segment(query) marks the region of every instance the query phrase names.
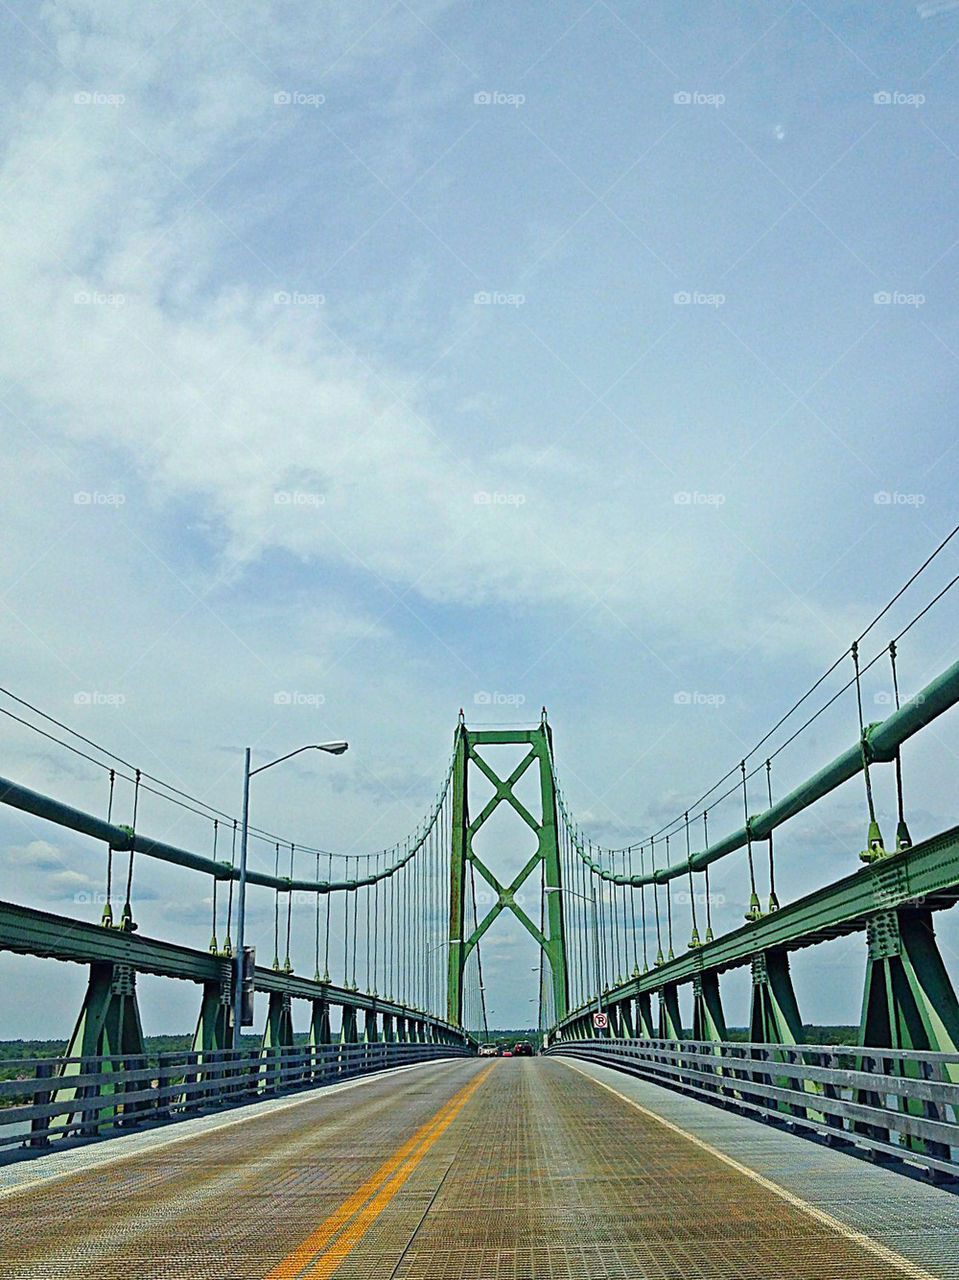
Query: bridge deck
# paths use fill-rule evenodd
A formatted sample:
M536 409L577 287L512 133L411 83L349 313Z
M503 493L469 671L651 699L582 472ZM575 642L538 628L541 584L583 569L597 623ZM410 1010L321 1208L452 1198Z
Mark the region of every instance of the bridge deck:
M0 1275L13 1280L172 1278L187 1280L291 1279L305 1276L429 1278L651 1277L837 1280L959 1275L959 1247L925 1263L921 1240L904 1240L914 1264L860 1235L842 1205L855 1188L873 1187L877 1222L913 1204L914 1232L959 1241L959 1197L602 1068L550 1059L473 1060L432 1064L35 1160L0 1173ZM834 1217L810 1206L794 1186L796 1152L809 1152L805 1176L813 1188L816 1168L829 1180ZM741 1167L750 1161L738 1125L755 1135L766 1179Z

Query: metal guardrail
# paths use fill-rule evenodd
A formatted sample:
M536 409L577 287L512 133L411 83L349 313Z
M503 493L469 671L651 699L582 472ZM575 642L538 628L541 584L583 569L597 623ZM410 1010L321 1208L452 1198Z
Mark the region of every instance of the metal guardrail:
M765 1120L774 1121L882 1156L892 1156L939 1174L959 1178L959 1054L849 1046L787 1045L679 1040L595 1039L563 1042L548 1049L547 1053L576 1057L606 1065Z
M28 1059L5 1061L4 1068L18 1071L18 1078L0 1081L0 1146L25 1145L42 1148L59 1137L93 1137L288 1092L331 1083L393 1067L471 1054L465 1046L381 1041L267 1049L169 1052L150 1056Z

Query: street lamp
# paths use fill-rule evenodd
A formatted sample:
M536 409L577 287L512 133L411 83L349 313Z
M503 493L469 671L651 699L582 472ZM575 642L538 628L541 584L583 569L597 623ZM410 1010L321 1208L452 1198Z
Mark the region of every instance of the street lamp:
M599 937L599 921L597 899L595 886L591 886L591 891L588 897L572 889L562 886L548 886L544 888L544 893L561 893L570 895L591 904L593 916L594 961L596 990L596 1014L602 1015Z
M235 976L233 996L233 1044L235 1049L239 1049L241 1041L242 989L244 954L245 900L246 894L250 780L252 776L305 751L314 749L337 755L343 754L349 747L346 741L338 740L320 744L308 744L256 768L251 770L251 748L247 747L245 753L243 807L237 906L237 947L235 961Z

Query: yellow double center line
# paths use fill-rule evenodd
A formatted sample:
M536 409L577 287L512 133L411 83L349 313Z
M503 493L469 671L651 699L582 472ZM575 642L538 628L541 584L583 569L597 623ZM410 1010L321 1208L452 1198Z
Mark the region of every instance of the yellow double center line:
M466 1085L409 1139L328 1218L268 1274L266 1280L319 1280L331 1275L386 1207L432 1146L438 1140L494 1067L492 1063Z

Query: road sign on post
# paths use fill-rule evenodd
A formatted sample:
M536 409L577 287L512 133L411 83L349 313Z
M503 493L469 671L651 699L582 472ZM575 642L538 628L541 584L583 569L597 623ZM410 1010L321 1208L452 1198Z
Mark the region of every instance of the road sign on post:
M608 1014L604 1012L593 1012L592 1019L594 1028L598 1030L604 1030L608 1028Z

